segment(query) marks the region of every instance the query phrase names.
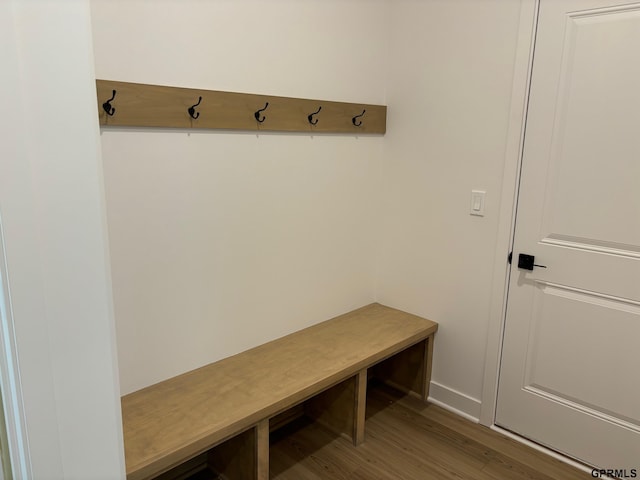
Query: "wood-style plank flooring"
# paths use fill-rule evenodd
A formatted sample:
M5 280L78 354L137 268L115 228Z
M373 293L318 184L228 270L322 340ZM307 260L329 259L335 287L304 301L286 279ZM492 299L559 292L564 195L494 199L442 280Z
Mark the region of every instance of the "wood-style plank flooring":
M369 389L365 443L356 448L350 442L303 418L272 434L270 470L272 480L446 480L450 479L489 480L573 480L592 478L589 474L578 470L489 429L473 423L433 405L426 405L414 398L403 396L394 390L379 385Z

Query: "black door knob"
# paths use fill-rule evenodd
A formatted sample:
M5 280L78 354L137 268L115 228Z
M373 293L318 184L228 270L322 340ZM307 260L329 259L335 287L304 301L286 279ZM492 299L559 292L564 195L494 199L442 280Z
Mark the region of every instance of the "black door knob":
M523 254L519 254L518 261L518 268L533 271L534 267L547 268L546 266L542 265L535 264L535 258L533 255Z

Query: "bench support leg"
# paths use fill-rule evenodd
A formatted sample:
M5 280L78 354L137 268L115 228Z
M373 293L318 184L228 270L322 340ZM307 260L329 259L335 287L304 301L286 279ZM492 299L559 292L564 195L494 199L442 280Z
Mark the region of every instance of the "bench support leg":
M430 386L432 370L433 355L434 343L434 336L433 334L426 338L424 373L423 385L422 394L422 401L427 402Z
M265 419L257 424L256 429L256 439L257 443L256 448L256 460L257 474L256 476L257 480L269 480L269 419Z
M356 381L354 423L353 436L353 442L354 446L358 446L364 442L365 434L366 401L368 376L366 368L357 374L355 381Z

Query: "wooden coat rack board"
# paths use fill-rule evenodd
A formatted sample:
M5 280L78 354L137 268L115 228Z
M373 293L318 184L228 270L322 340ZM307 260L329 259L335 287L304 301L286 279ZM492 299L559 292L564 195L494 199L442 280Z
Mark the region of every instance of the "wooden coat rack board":
M97 80L97 96L100 124L111 126L161 127L209 129L225 129L255 131L275 131L317 133L384 134L386 130L386 106L317 100L172 87L103 80Z

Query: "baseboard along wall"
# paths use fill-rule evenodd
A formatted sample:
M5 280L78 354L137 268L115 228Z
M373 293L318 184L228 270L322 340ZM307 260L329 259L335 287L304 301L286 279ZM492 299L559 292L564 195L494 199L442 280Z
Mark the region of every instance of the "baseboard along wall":
M480 400L469 396L456 390L433 381L430 384L429 396L428 401L445 409L476 423L479 423L481 404Z

